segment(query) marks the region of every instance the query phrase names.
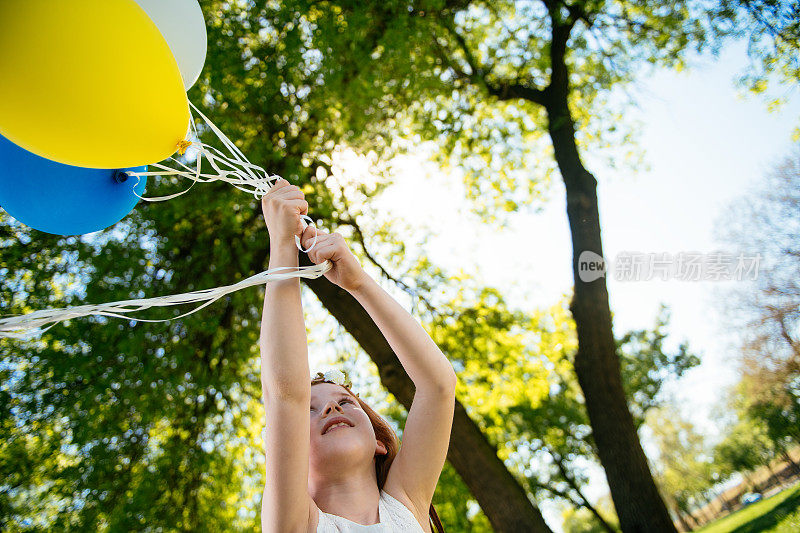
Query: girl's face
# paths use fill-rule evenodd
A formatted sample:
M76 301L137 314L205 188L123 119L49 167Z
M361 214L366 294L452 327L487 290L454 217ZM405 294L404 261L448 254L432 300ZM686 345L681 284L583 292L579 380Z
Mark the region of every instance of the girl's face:
M310 418L310 467L316 471L330 470L331 465L343 465L361 464L365 461L371 462L375 455L387 453L384 445L376 439L374 429L367 414L361 407L355 397L341 386L328 383L319 383L311 387ZM345 425L331 424L337 420Z

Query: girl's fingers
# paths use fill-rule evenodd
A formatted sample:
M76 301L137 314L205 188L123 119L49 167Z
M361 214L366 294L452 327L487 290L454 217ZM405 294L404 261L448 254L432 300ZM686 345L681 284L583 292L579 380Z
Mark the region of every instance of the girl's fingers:
M319 254L321 250L325 249L329 245L325 241L317 240L317 242L311 250L315 256ZM313 238L303 242L303 247L307 249L314 243Z
M288 181L281 179L261 198L274 199L301 199L305 197L299 187L290 184Z
M271 191L276 191L280 189L284 188L288 186L292 186L290 182L289 181L283 178L279 178L281 179L278 179L270 190Z
M279 179L262 197L262 201L264 200L273 198L283 190L285 187L290 186L289 182L283 179Z
M320 245L319 242L309 253L309 257L316 265L335 256L336 248L334 244L329 241Z
M289 183L288 181L282 178L279 178L275 183L269 190L266 194L269 194L282 188L290 184Z
M308 225L304 230L301 239L312 238L316 235L318 240L324 238L322 237L328 234L323 230L318 228L315 226Z
M268 193L270 199L277 200L287 200L304 199L304 194L297 187L291 186L277 191L273 194Z
M320 245L325 242L330 238L330 235L323 230L318 229L314 226L307 226L304 230L301 236L301 242L304 248L309 248L314 242L315 234L316 236L316 243L315 247Z
M287 206L290 206L295 209L298 213L302 215L306 215L308 211L308 203L304 200L298 199L293 200L287 200L286 203Z

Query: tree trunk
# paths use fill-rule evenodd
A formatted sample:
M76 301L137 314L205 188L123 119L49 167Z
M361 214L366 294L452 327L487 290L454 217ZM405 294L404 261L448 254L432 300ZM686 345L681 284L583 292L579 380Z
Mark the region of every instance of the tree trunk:
M674 506L673 510L679 521L681 525L681 529L686 533L692 532L693 528L688 522L686 517L682 511L676 506ZM696 523L692 517L692 521Z
M797 464L792 458L785 448L781 447L781 454L784 459L791 467L790 472L789 479L795 475L800 474L800 468Z
M778 485L782 487L784 486L779 476L772 467L771 462L768 460L766 466L770 474L770 477L767 484L767 490L772 487Z
M567 210L573 246L574 295L570 307L576 326L579 346L574 365L578 380L586 400L586 405L598 454L605 471L622 530L627 533L676 532L675 528L654 482L628 407L622 384L620 366L615 345L605 277L583 282L579 272L579 258L582 252L588 251L603 255L595 178L583 167L575 141L574 125L567 104L567 87L565 82L563 90L555 94L559 85L551 85L550 100L547 109L550 135L556 159L566 187Z
M757 484L752 476L747 474L743 474L744 479L745 478L747 486L747 492L761 492L761 487Z
M719 514L714 512L710 506L705 508L697 509L695 512L699 515L702 520L697 520L692 512L690 514L694 520L698 523L702 525L709 523L717 518Z
M460 402L456 401L448 458L479 503L496 532L552 533L537 507L530 502L525 491L517 482L497 455L496 449L488 442L477 426L469 417ZM315 280L304 280L324 306L355 339L377 365L382 383L406 409L410 408L415 390L414 385L378 328L366 312L350 294L321 277ZM311 265L306 255L301 253L301 264Z

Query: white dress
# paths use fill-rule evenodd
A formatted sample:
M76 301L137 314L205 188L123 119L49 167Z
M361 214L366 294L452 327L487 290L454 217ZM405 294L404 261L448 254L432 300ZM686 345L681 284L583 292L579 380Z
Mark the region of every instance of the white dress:
M404 504L381 489L379 503L379 523L367 525L359 524L340 516L319 511L319 521L316 533L425 533L413 514Z

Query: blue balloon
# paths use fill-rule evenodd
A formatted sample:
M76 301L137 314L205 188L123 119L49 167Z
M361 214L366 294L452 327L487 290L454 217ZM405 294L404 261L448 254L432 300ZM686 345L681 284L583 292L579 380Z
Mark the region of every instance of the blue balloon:
M62 164L38 156L18 146L0 135L0 205L7 213L20 222L34 229L58 235L78 235L102 230L116 223L131 211L140 199L133 192L143 196L147 179L143 176L137 186L137 178L128 176L123 171L145 172L146 166L124 169L91 169Z

